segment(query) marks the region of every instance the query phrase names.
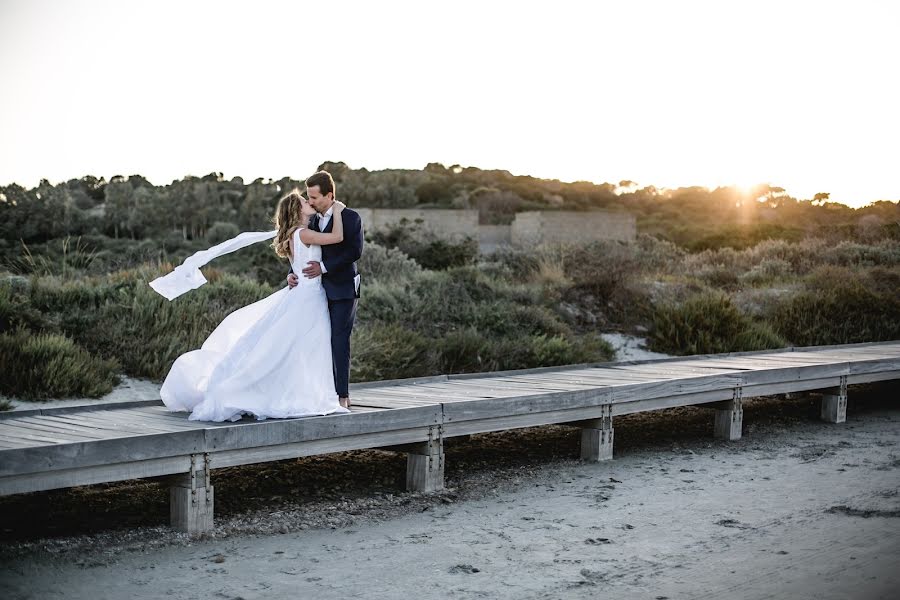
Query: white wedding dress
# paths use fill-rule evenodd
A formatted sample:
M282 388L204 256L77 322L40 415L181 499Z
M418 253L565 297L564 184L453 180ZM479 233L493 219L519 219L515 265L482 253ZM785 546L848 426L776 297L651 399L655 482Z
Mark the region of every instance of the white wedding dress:
M261 300L231 312L210 335L200 349L185 353L175 361L162 386L161 396L164 403L171 411L191 411L189 420L210 421L237 421L247 412L259 419L297 417L349 412L339 404L333 380L330 322L326 296L319 277L312 279L302 278L294 289L286 287ZM308 261L321 261L321 246L313 245L308 247L301 242L298 230L293 233L294 253L291 262L294 272L300 273Z

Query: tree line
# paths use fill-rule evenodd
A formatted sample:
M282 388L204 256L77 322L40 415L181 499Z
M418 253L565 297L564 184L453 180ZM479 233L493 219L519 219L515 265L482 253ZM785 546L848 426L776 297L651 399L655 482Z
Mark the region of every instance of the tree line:
M870 241L885 238L900 238L900 204L883 200L858 209L829 201L828 193L820 193L809 199L797 199L776 186L761 185L751 189L690 187L667 190L623 180L617 183L566 182L514 175L506 171L430 163L422 170L381 170L353 169L342 162L325 162L319 168L329 170L337 180L339 198L352 207L391 208L450 208L479 210L482 224L510 223L517 212L529 210L626 210L636 215L639 230L694 250L729 245L741 248L767 238L798 239L811 236ZM166 238L217 241L241 231L267 228L277 199L291 188L302 185L302 179L257 179L246 184L240 177L225 179L220 172L200 177L190 176L159 187L139 175L115 176L107 180L90 175L54 185L45 180L30 190L14 184L0 187L0 239L7 248L14 243L40 243L67 236L96 235L137 240Z

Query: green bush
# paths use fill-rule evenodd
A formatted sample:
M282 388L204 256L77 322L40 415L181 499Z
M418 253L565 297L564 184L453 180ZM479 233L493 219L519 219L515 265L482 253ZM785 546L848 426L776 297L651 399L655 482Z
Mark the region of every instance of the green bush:
M34 281L31 304L43 314L52 315L60 330L94 355L118 360L128 375L163 379L177 355L198 348L213 329L233 310L258 300L273 292L272 288L249 280L209 269L206 274L211 283L169 303L149 287L148 282L160 274L160 269L145 268L118 272L102 278L87 278L75 281L62 281L52 278L41 278Z
M374 323L354 328L352 344L351 380L356 381L372 381L416 377L434 374L435 368L431 350L432 344L427 338L398 324L386 324Z
M418 263L396 248L387 248L373 242L366 243L365 250L358 264L359 270L367 282L374 281L394 281L408 279L422 272L422 270Z
M241 232L239 228L235 223L227 222L217 221L206 231L205 239L208 244L214 245L232 238L236 236Z
M758 350L783 347L787 345L784 339L775 333L766 325L755 322L737 309L726 294L715 292L696 294L683 303L668 303L655 307L650 335L650 345L653 350L675 355L686 355Z
M861 274L848 268L830 266L817 269L806 278L804 290L785 299L776 306L770 318L776 331L796 345L802 346L851 343L900 339L900 296L895 285L900 278L896 270L879 269L868 274Z
M608 343L596 336L572 337L537 335L510 337L492 337L472 328L468 328L448 333L438 340L438 373L453 373L482 372L605 361L611 360L615 352Z
M757 286L771 283L785 278L791 275L791 265L785 260L778 258L766 258L738 278L742 283Z
M449 241L438 237L432 232L423 228L420 222L409 223L404 219L400 224L370 233L370 242L388 248L396 248L414 260L425 269L441 270L474 264L478 255L478 241L473 237L467 236L457 240Z
M614 241L603 241L585 245L571 246L564 249L563 261L566 275L571 279L576 288L595 297L601 305L606 304L614 294L617 288L632 280L639 271L639 262L632 246Z
M35 334L25 330L0 334L0 394L31 400L71 397L99 397L110 392L118 382L119 364L114 360L106 360L95 357L66 337L54 334Z
M30 297L31 285L29 279L21 276L8 275L0 279L0 333L22 327L32 329L41 329L49 324L48 319L30 303Z

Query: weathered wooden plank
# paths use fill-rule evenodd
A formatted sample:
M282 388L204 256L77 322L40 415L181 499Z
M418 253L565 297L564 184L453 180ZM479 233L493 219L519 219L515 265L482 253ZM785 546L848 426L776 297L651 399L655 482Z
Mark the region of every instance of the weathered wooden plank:
M358 405L355 401L351 405L351 409L350 409L352 413L369 412L385 410L381 408L377 407Z
M854 374L848 375L848 384L857 384L900 379L900 371L885 371L876 373Z
M369 396L351 400L358 405L371 406L377 406L385 408L396 409L414 408L426 406L433 406L437 403L431 402L419 401L407 398L389 397Z
M15 443L11 440L4 439L0 439L0 450L5 449L9 449L19 447L19 445Z
M92 466L186 455L203 451L205 445L204 430L149 434L138 436L37 446L3 451L3 459L0 463L0 477L53 470L70 469L82 466Z
M521 395L521 391L519 388L511 389L507 387L495 386L491 386L486 383L473 384L468 382L454 382L451 388L451 384L447 384L447 387L437 388L432 388L435 393L445 394L449 397L454 396L463 399L496 398L503 397L517 397Z
M846 363L838 363L834 364L789 366L784 367L766 366L745 371L736 372L736 376L743 377L748 384L756 384L785 381L793 381L843 375L848 374L850 366Z
M136 425L126 425L117 420L110 421L87 417L76 413L71 414L55 415L50 415L42 416L43 419L52 419L64 423L69 423L86 427L94 428L100 431L107 431L116 432L121 435L128 434L142 434L147 432L146 428Z
M529 393L542 393L552 391L570 391L581 390L597 386L592 386L589 384L570 384L560 381L542 381L525 379L503 378L499 378L492 382L492 387L495 386L501 389L511 390L516 391L521 390L525 390Z
M545 383L526 379L506 378L498 378L482 385L491 390L519 392L524 390L529 393L540 393L548 391L566 391L572 389L583 389L584 386L571 385L567 385L561 382Z
M0 412L0 420L22 416L47 415L57 415L61 414L87 412L98 410L113 410L111 409L133 406L158 405L162 404L161 400L141 400L137 401L128 401L108 403L102 402L95 402L88 404L73 405L60 407L36 407L32 409L23 409L11 411Z
M20 427L14 427L0 426L0 439L16 439L26 441L33 441L41 443L54 444L66 443L72 440L57 435L53 435L41 432L37 432Z
M209 455L212 468L217 468L317 455L338 452L425 441L429 438L428 426L377 432L334 438L326 438L313 440L214 452Z
M711 375L727 373L733 370L720 367L702 366L683 363L671 363L668 365L641 365L631 366L627 365L615 368L616 371L625 371L656 376L677 377L703 375Z
M127 415L139 415L148 416L155 419L163 419L167 422L178 422L187 427L205 427L208 422L196 421L192 421L188 418L190 413L186 411L173 411L164 406L148 406L146 407L137 407L120 411L119 414Z
M308 418L257 422L228 427L214 428L205 430L208 451L218 451L349 436L426 426L439 424L441 419L441 405L363 413L342 414Z
M16 448L43 444L47 442L39 442L34 440L22 439L10 436L4 436L0 435L0 443L11 448Z
M0 477L0 495L7 495L93 484L127 480L186 472L190 467L189 457L183 456L124 463L115 463L48 471L41 471L19 475Z
M551 393L539 395L508 398L485 399L475 401L446 403L443 407L445 424L452 422L547 412L555 410L577 408L608 403L611 397L611 392L607 389L596 389L571 392Z
M834 360L864 360L884 358L890 359L900 356L900 351L888 352L872 349L870 350L832 350L810 353L810 355ZM798 352L797 355L805 355Z
M362 401L369 400L386 402L385 401L394 402L399 405L405 407L412 407L432 405L440 401L431 396L427 395L421 392L403 391L380 392L376 393L367 390L365 394L353 399Z
M126 414L120 411L112 411L108 413L98 412L87 415L79 415L78 418L90 422L106 423L148 432L203 431L204 426L185 425L179 420L166 420L162 417L155 417L150 415Z
M525 413L506 415L480 419L455 421L445 423L443 429L444 438L458 436L551 424L565 424L575 421L600 418L604 416L606 409L601 405L554 410L532 413Z
M56 436L64 436L60 439L67 439L73 441L81 441L93 439L100 439L107 437L94 430L83 428L76 429L70 426L68 427L57 423L47 422L34 422L35 417L26 417L7 422L12 426Z
M442 382L448 380L448 375L442 374L443 375L426 376L413 378L389 380L370 382L351 383L348 389L352 392L359 390L375 388L385 388L410 385L420 383Z
M853 362L849 363L849 374L854 375L859 374L885 372L886 371L890 372L900 370L900 357L890 359L880 359L865 361Z
M612 415L618 416L685 406L699 405L726 400L733 397L733 389L725 388L721 389L674 396L665 396L612 404Z

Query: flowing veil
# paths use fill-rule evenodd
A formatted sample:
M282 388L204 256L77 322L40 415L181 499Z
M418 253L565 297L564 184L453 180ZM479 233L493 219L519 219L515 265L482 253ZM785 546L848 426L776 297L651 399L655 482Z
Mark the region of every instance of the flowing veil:
M216 258L253 244L274 238L278 231L274 230L265 232L244 232L235 237L220 243L208 249L199 251L185 259L182 264L176 267L173 271L150 282L150 287L170 301L183 294L204 285L207 281L199 269Z

